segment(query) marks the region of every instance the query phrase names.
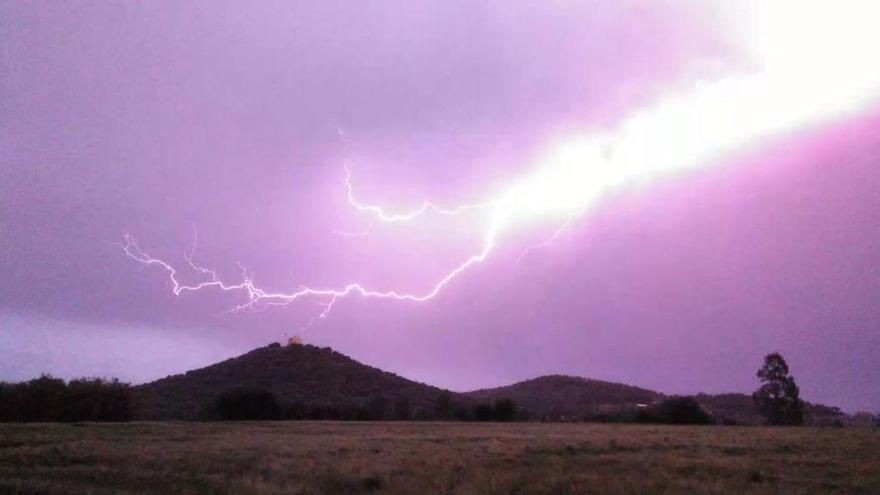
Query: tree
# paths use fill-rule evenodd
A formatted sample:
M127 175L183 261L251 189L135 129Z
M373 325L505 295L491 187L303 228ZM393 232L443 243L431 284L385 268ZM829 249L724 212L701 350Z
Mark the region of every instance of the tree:
M762 384L753 394L753 399L760 413L767 418L767 423L771 425L801 425L803 421L803 404L799 397L799 389L789 371L787 363L778 352L766 355L764 364L756 373Z
M129 421L133 415L133 404L129 385L114 379L107 380L99 378L82 378L73 380L68 383L65 404L64 421Z
M12 422L20 420L18 409L19 397L18 391L15 384L0 382L0 422Z
M393 412L394 420L399 421L411 421L413 416L411 403L408 398L402 397L395 400L393 406Z
M0 421L34 422L75 421L128 421L132 418L133 408L130 386L115 379L109 380L98 378L82 378L73 380L67 383L62 379L46 375L29 381L12 384L0 382Z
M433 419L446 420L453 418L454 414L454 405L451 392L443 390L435 399L433 405Z
M235 388L224 392L215 399L214 406L214 414L217 419L224 420L265 420L282 419L282 409L275 395L265 389Z
M382 421L390 418L389 409L389 402L385 397L377 396L369 400L366 406L368 420L377 421Z
M31 422L52 422L64 419L65 405L67 393L67 386L64 380L47 375L43 375L38 378L18 384L18 412L20 421Z
M516 415L516 406L514 400L503 398L505 399L496 399L494 406L494 415L496 421L506 422L513 421Z
M480 403L475 406L473 416L476 421L484 422L493 421L495 420L495 411L493 406L489 404L484 403Z
M711 424L714 422L712 417L706 412L694 398L681 396L674 396L664 400L659 404L647 411L641 412L640 420L648 422L654 422L670 424Z
M308 410L306 404L300 401L295 401L286 408L284 415L285 419L296 420L300 420L309 419L307 414Z

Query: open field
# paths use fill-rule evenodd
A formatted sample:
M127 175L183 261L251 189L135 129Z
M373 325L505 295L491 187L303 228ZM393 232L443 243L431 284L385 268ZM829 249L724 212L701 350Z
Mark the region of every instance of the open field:
M880 429L701 427L576 424L549 424L258 422L250 423L0 424L0 493L395 493L400 494L569 493L880 493Z

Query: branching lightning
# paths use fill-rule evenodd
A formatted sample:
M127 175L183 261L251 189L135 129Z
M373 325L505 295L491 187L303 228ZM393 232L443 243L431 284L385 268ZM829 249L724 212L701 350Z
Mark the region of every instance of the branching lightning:
M361 237L367 235L378 222L391 223L408 222L428 213L449 216L455 216L467 211L486 209L489 205L485 203L461 205L451 208L443 208L429 201L423 201L419 208L410 211L397 213L389 213L380 205L365 204L356 199L351 181L351 170L346 166L344 183L349 204L357 211L370 214L373 218L364 232L333 231L337 234L346 237Z
M378 221L387 223L404 222L412 220L427 213L434 213L442 215L457 215L465 211L483 209L489 206L489 203L484 203L468 205L462 205L451 208L442 208L429 201L424 201L419 208L408 212L400 213L387 213L382 206L363 204L355 198L354 191L351 181L351 171L346 167L345 185L349 202L352 207L359 211L373 214Z
M540 249L550 246L567 230L572 226L576 218L576 214L571 214L565 221L556 228L551 235L541 242L528 246L523 250L517 259L517 266L534 251Z
M432 299L461 274L490 256L503 233L537 222L554 222L558 227L548 240L526 249L520 259L534 249L549 244L604 195L626 185L697 166L708 166L721 154L750 145L753 141L856 112L875 100L880 86L880 64L873 62L873 48L880 45L880 36L872 25L880 10L870 2L844 0L832 3L785 0L763 0L753 5L754 17L748 37L761 67L757 72L733 75L713 82L697 82L690 91L670 95L637 112L609 132L561 139L548 147L546 153L532 165L533 172L498 188L496 194L488 194L483 202L446 208L426 200L415 210L394 213L381 206L363 203L355 197L350 171L346 168L344 185L351 208L372 218L367 232L342 235L365 235L373 225L414 222L432 215L455 216L478 211L483 221L480 248L421 292L371 289L355 281L336 288L301 287L291 292L276 292L260 289L245 269L237 282L225 282L215 271L195 263L192 251L184 256L190 269L203 280L192 285L182 282L175 266L142 250L132 236L126 234L122 247L126 255L145 266L154 266L166 271L174 295L208 289L241 293L246 298L235 310L288 304L312 296L322 301L322 311L311 320L325 319L339 299L351 295L373 298L420 302Z

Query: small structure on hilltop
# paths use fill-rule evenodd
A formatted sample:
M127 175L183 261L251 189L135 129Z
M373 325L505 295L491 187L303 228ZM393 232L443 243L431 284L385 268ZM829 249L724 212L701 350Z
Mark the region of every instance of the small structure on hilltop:
M288 340L287 345L289 346L298 345L302 345L303 343L302 339L298 336L294 335L296 336L289 337Z

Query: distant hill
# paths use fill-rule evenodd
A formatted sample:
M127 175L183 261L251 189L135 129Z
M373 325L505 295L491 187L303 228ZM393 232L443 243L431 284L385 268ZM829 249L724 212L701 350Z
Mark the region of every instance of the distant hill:
M135 419L172 419L195 420L210 417L210 408L221 394L238 388L271 392L284 406L298 405L347 412L344 418L355 419L352 411L381 410L373 417L396 418L401 409L406 409L406 418L425 419L464 419L470 410L481 404L490 405L501 399L512 399L523 416L539 420L579 420L628 411L663 400L667 396L656 391L622 384L562 375L544 376L502 387L455 393L411 380L365 365L329 348L321 348L310 345L287 345L272 344L210 366L133 387ZM719 422L741 424L761 424L762 420L748 394L694 395L694 399ZM848 417L834 407L805 403L806 424L846 424Z
M210 366L135 387L133 391L136 405L136 417L140 419L199 419L205 416L213 400L223 392L237 388L245 388L266 390L276 395L279 400L287 404L298 403L346 408L364 407L378 399L391 404L402 401L412 408L431 408L444 391L438 388L412 381L379 369L367 366L329 348L321 348L309 345L292 345L283 347L278 344L272 344Z
M663 398L663 394L650 390L622 384L561 375L544 376L502 387L478 390L461 395L477 402L486 402L506 398L514 400L518 406L527 410L531 416L540 419L581 418L588 414L594 414L627 407L635 407L639 404L649 404Z

